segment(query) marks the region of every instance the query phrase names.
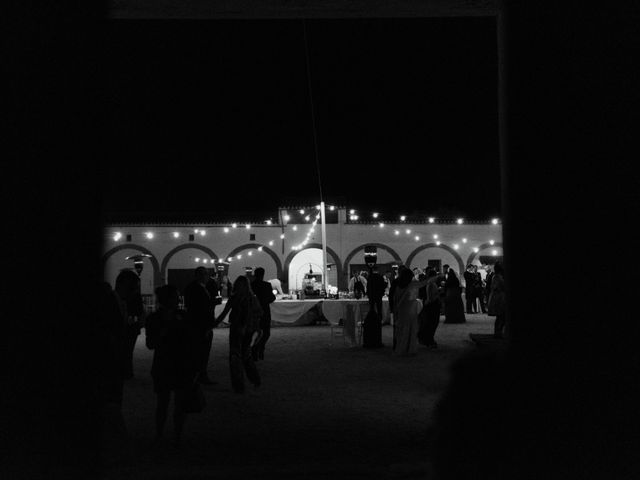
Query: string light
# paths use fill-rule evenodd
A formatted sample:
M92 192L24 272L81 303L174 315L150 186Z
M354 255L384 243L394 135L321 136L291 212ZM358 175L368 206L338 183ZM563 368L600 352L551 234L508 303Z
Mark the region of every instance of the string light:
M199 233L199 229L194 229L194 233L197 234Z
M227 227L224 228L224 233L229 233L229 228Z
M206 231L205 230L201 230L200 233L201 236L205 236L206 235Z
M457 224L461 225L463 223L463 219L462 218L458 218L456 222L457 222Z
M272 222L269 218L267 221L266 219L266 224L269 225L273 224L272 223Z
M180 237L180 233L178 232L173 232L173 236L174 238L178 238Z
M239 253L236 257L237 259L241 259L242 257L241 253L240 255Z
M237 223L233 223L232 226L232 228L235 228L233 229L237 228Z
M204 264L208 263L208 259L203 259L203 263L206 263Z
M407 235L411 234L411 230L409 229L407 229L406 232Z
M438 240L436 243L437 246L440 246L441 244L440 240L439 242Z
M352 208L349 212L351 215L355 214L355 210L353 209Z
M456 251L457 250L459 249L459 245L458 244L454 244L453 247Z
M248 252L248 256L252 256L252 252L250 252L252 251Z
M303 215L304 215L305 211L306 210L302 209L298 211L300 212L299 213Z
M146 234L145 235L147 239L152 239L154 238L154 234L151 232L146 232Z
M395 230L394 233L395 235L399 235L401 233L397 230Z
M404 215L400 216L400 220L403 221L407 220L406 219L406 217L407 216Z
M285 234L281 234L280 237L282 239L286 238L285 237Z
M200 262L200 258L198 257L196 257L195 260L195 262Z
M375 212L372 214L373 218L378 218L378 215L380 215L376 212Z
M464 239L463 237L462 242L466 244L467 243L467 239L465 237Z
M258 251L262 252L263 251L263 247L261 245L259 248L258 246Z
M288 215L284 215L284 217L283 217L285 221L289 221L290 220L290 216Z
M382 222L380 222L379 225L380 228L383 228L384 227L384 223Z
M119 241L122 237L122 233L120 232L116 232L113 237L114 242L115 241Z
M428 222L430 223L434 223L435 220L434 217L429 217Z
M492 219L491 223L494 225L497 225L499 221L497 218L493 218L495 219Z
M230 262L234 259L232 257L228 257L227 261Z
M494 240L490 240L489 242L491 246L492 245L493 246L495 242Z
M310 216L308 214L306 217L305 215L305 220L308 221L310 220Z
M251 227L251 225L250 224L246 224L245 228L248 229L252 228Z
M321 208L321 206L320 205L316 205L316 209L320 210Z
M420 237L419 236L415 236L415 240L418 241L420 240Z
M292 228L293 231L297 231L297 226L294 225Z
M438 234L434 234L433 237L434 239L438 239Z
M480 250L476 247L473 248L474 253L478 253L479 251Z
M493 256L497 256L498 253L497 250L493 250L492 253Z
M336 210L335 209L335 205L334 207L333 205L328 208L332 211Z
M269 246L273 246L274 242L273 241L269 241Z

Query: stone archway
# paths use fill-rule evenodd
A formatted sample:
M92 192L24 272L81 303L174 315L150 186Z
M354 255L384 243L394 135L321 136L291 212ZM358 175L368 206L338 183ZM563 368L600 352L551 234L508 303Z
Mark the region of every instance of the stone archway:
M460 275L465 271L465 266L462 259L458 253L453 249L445 245L438 245L435 243L428 243L430 244L425 244L417 248L409 255L405 264L409 267L411 266L411 263L417 254L424 250L431 248L439 248L444 250L451 254L457 262L458 264Z
M227 255L223 258L225 259L236 256L239 253L245 250L252 249L257 249L262 246L262 251L266 253L274 260L276 267L276 277L282 281L283 270L281 261L277 253L268 247L267 246L255 243L248 243L235 248Z
M160 286L163 282L160 273L161 269L156 258L151 251L144 247L134 244L123 244L113 248L105 253L102 257L102 263L103 267L111 256L119 251L128 249L138 251L142 253L150 255L149 260L152 266L153 272L153 279L154 287Z
M382 249L388 252L398 263L402 263L401 258L396 251L389 247L383 244L377 243L366 243L368 244L363 244L353 250L346 258L343 265L343 272L348 272L350 262L357 252L361 250L366 246L374 246L378 248Z
M194 243L188 243L176 247L169 252L165 256L162 261L160 272L162 284L166 283L166 271L169 261L174 255L180 251L187 249L194 249L199 250L205 253L212 258L218 259L218 256L209 248L203 245L198 244Z
M500 242L494 242L494 244L487 243L483 244L478 247L478 252L474 252L468 257L467 261L467 265L471 264L482 251L488 248L495 247L503 248L502 247L502 243Z
M293 258L299 253L304 250L312 248L322 249L322 245L318 243L308 243L303 249L290 252L287 256L284 263L283 273L288 283L284 285L288 287L289 267ZM342 277L342 273L343 271L339 256L337 254L334 250L327 246L326 248L327 252L333 259L336 266L338 282L338 288L342 290L346 288L346 283Z

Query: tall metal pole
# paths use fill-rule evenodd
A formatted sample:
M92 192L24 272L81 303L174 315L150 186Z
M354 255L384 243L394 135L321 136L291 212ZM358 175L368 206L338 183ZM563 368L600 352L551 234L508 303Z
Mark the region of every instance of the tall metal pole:
M323 266L323 287L326 295L328 295L328 278L327 263L326 240L326 234L325 211L325 204L322 200L320 204L321 208L321 228L322 244Z

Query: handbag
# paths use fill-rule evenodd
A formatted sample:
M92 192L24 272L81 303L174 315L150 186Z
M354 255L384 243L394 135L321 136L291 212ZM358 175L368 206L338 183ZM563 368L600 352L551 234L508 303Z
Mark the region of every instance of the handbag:
M206 399L203 391L201 386L198 382L194 382L189 388L183 403L182 408L185 413L201 413L204 409L206 405Z

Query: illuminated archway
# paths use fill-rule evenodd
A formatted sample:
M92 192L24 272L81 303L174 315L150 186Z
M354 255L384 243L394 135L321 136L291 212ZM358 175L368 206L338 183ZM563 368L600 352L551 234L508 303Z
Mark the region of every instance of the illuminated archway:
M113 255L122 250L132 250L149 255L151 255L148 259L152 267L153 288L154 288L162 284L162 279L160 275L160 268L157 260L150 250L142 246L134 244L122 244L106 252L102 257L103 274L107 262Z
M160 270L162 284L166 283L166 270L170 259L177 253L183 250L188 249L194 249L199 250L205 253L212 258L218 259L218 256L209 248L203 245L198 244L194 243L189 243L178 246L173 249L163 258Z
M347 276L349 268L349 265L354 256L361 250L363 250L367 246L374 246L378 248L386 251L394 258L397 263L402 263L401 258L396 251L389 247L383 244L377 243L366 243L368 244L363 244L353 250L346 258L343 265L343 271Z
M337 272L338 288L342 290L346 289L346 282L343 278L342 269L342 265L339 257L334 250L327 246L327 254L331 256L335 265ZM288 283L289 271L289 267L293 258L301 251L311 248L315 248L322 249L322 245L318 243L311 243L306 245L303 249L290 252L286 258L284 264L283 273Z
M445 245L433 243L428 243L430 244L425 244L415 249L408 257L406 263L407 267L411 268L411 264L416 255L422 251L431 248L437 248L442 249L446 251L452 255L457 262L460 275L465 271L465 267L462 259L458 253L453 249Z
M283 284L283 270L281 261L277 254L273 250L266 246L261 244L253 243L248 243L235 248L227 255L224 257L224 261L230 257L233 258L242 252L246 250L251 250L255 249L262 248L262 252L268 254L275 263L275 278L279 279ZM265 274L265 280L270 279L269 277L273 277L267 271Z

